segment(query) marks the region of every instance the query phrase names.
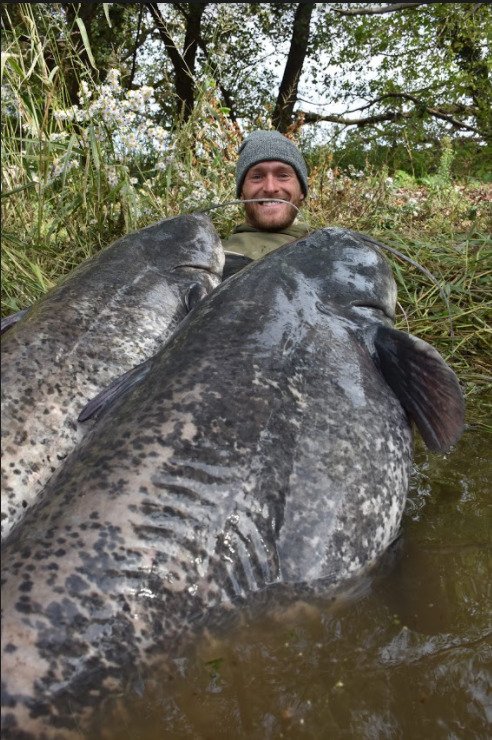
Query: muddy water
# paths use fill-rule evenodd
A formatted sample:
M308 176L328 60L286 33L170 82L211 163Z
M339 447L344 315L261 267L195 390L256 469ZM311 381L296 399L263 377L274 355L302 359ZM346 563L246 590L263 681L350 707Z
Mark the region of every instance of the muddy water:
M107 736L122 738L256 739L283 738L416 738L492 738L491 539L491 489L490 438L469 430L452 453L444 458L416 450L416 467L400 537L374 572L359 579L349 594L279 608L266 614L262 609L199 644L196 656L183 657L138 699L128 699L126 717L115 723Z

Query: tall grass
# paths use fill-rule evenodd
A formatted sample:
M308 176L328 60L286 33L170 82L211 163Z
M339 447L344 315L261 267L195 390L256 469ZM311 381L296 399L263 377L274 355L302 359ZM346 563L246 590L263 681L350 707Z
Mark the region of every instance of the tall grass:
M15 31L6 32L2 54L2 315L30 305L84 259L122 235L163 218L232 200L235 191L234 168L241 134L221 109L213 83L204 80L193 117L183 126L165 129L156 123L152 88L145 87L128 92L121 87L118 72L113 70L102 84L96 84L85 71L81 78L79 105L70 105L63 72L69 65L78 72L79 58L53 16L46 28L38 28L30 5L21 4L25 27L29 29L29 44ZM490 331L490 224L492 187L484 183L454 182L451 177L452 143L443 140L441 166L436 174L418 181L404 172L338 170L333 164L332 153L321 147L305 152L310 165L310 195L300 217L313 229L332 224L366 232L407 255L432 273L434 281L414 266L389 253L399 288L398 326L432 343L452 365L464 386L469 404L468 423L488 427L491 372ZM237 205L209 212L220 235L226 237L243 214Z

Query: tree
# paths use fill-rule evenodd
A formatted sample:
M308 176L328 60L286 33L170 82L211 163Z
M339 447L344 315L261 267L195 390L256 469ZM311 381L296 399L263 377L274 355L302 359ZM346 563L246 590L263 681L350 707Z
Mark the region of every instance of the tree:
M67 41L71 50L76 50L78 57L76 64L72 53L64 71L65 82L72 104L77 104L80 81L84 76L89 76L101 82L105 77L109 68L132 53L135 43L138 3L61 3L60 5L64 13L68 38ZM107 9L110 4L111 10Z
M181 53L167 28L165 19L162 14L158 3L147 3L146 5L155 23L157 29L162 39L174 70L175 90L178 102L177 117L186 121L191 115L194 107L195 99L195 65L200 36L201 19L207 3L200 2L184 4L173 3L182 12L186 23L183 48ZM184 5L188 6L185 10Z
M332 62L347 66L353 75L362 72L362 59L379 59L377 76L372 79L361 78L338 89L337 98L349 101L354 94L367 101L363 105L348 111L345 115L326 115L304 111L305 123L327 121L344 125L364 127L413 119L446 123L450 132L469 132L490 141L490 80L486 63L487 39L490 35L490 12L485 3L401 3L396 5L341 8L331 7L328 14L351 19L351 25L345 27L341 48L332 55ZM332 22L319 34L318 45L333 29ZM330 17L325 15L325 25Z
M302 70L307 51L310 32L309 24L316 3L299 3L295 13L292 29L292 39L277 97L272 117L272 122L275 128L285 132L292 122L294 115L294 108L297 101L299 80L302 74Z
M271 125L286 133L290 126L318 129L320 124L332 124L331 132L355 128L389 142L409 131L419 141L440 139L445 134L483 143L491 139L490 101L492 89L487 61L492 27L488 3L199 3L87 3L37 4L36 15L46 23L61 11L65 14L65 34L78 50L78 62L63 62L71 100L75 101L80 80L85 74L102 80L112 65L120 68L124 85L151 84L160 107L159 122L169 128L192 115L202 83L213 79L222 104L233 121L240 121L243 128ZM16 13L16 23L22 24L22 14Z

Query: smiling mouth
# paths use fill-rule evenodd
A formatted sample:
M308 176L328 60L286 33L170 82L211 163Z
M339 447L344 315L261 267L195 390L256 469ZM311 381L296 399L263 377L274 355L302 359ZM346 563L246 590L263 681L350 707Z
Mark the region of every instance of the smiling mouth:
M263 198L265 199L255 198L246 198L241 200L237 202L256 204L264 207L270 205L274 206L281 205L288 205L295 209L296 213L300 209L292 202L289 200L283 199Z

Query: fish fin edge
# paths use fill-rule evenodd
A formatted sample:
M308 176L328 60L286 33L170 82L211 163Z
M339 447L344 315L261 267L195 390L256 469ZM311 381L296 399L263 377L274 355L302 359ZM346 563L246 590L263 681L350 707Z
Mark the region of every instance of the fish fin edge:
M457 376L437 351L427 342L404 332L385 326L379 326L375 331L373 340L379 366L383 376L416 426L426 445L431 451L445 453L460 439L465 427L465 400Z

